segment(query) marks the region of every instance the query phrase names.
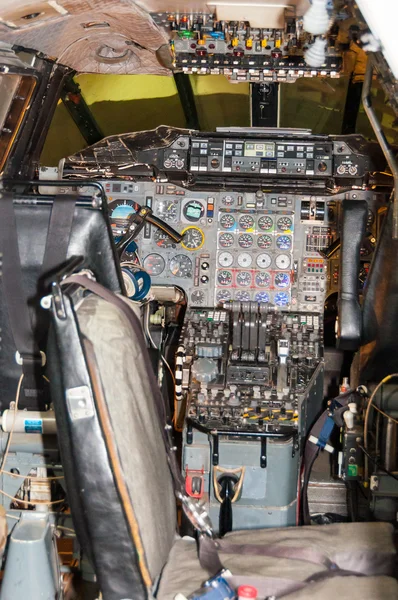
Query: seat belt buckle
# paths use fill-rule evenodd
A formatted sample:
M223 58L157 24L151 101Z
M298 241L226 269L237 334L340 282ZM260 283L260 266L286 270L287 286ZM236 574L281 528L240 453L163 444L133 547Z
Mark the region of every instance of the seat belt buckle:
M15 355L15 359L16 363L20 366L24 366L24 360L23 356L18 352L20 351L16 351ZM42 351L40 351L40 357L41 358L37 357L37 363L40 363L43 368L46 364L46 354ZM33 362L34 360L35 356L34 358L33 356Z
M179 491L176 492L176 497L181 501L184 512L191 523L198 532L208 537L213 538L214 534L212 523L204 504L189 496Z
M228 582L228 577L232 577L230 571L224 569L220 573L204 582L201 588L190 594L186 600L235 600L236 596L236 592ZM179 596L177 595L174 600L176 600Z

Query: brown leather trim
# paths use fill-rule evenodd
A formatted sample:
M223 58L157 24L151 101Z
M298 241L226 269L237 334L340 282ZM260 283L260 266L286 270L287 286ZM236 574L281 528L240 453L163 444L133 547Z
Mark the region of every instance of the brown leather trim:
M113 472L118 493L122 503L124 511L136 549L138 556L139 564L144 583L148 587L152 587L152 580L150 575L140 534L138 524L136 520L131 500L124 477L117 450L114 440L113 431L108 410L104 396L102 384L98 370L93 344L84 337L83 344L86 357L88 372L91 380L99 422L103 433L109 459Z

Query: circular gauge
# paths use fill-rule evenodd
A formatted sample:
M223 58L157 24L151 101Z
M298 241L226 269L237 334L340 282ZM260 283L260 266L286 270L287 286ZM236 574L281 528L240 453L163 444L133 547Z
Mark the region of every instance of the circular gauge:
M162 256L158 254L154 253L145 257L143 264L145 269L149 275L154 276L159 276L164 270L165 266L165 262Z
M189 257L184 255L180 254L175 256L170 260L169 269L172 274L176 277L183 278L188 278L192 276L192 262Z
M239 290L235 295L235 299L241 302L246 302L250 301L250 293L246 291L242 290Z
M217 276L217 280L219 285L223 286L227 286L231 285L232 281L232 274L230 271L226 270L219 270Z
M238 243L241 248L246 248L244 249L251 247L253 243L253 238L250 234L246 233L242 234L240 234L238 239Z
M277 237L276 242L278 249L283 250L289 250L291 247L291 237L286 235L282 235Z
M175 221L177 217L178 207L174 200L171 201L166 199L158 200L156 211L156 213L158 216L166 221Z
M217 302L221 303L230 301L232 297L231 292L228 290L219 290L217 293L216 298Z
M257 256L256 261L257 266L262 269L268 269L271 264L272 260L270 255L266 253L262 253Z
M239 221L239 225L241 229L247 230L253 228L254 224L254 220L252 216L251 215L247 215L245 214L240 217Z
M235 223L235 218L230 214L223 214L220 219L220 225L225 229L231 229L234 227Z
M232 206L234 203L234 199L232 196L228 195L222 198L222 203L226 206Z
M285 292L279 292L275 294L274 299L274 303L278 306L286 306L289 302L289 294Z
M244 253L240 253L237 258L238 265L241 267L246 268L250 267L250 266L252 262L252 257L249 253L245 252Z
M258 225L261 230L268 231L272 229L273 225L273 221L271 217L269 216L261 216L258 221Z
M219 235L219 246L223 248L227 248L232 246L234 243L234 238L233 234L226 232L224 232Z
M139 210L140 206L136 203L131 200L126 199L122 200L116 200L108 204L108 208L111 225L114 235L120 235L127 227L129 219L131 215Z
M265 292L258 292L255 296L255 300L259 303L265 303L269 302L269 294Z
M218 261L220 265L224 267L228 267L232 265L234 260L232 255L228 252L224 251L219 254Z
M292 225L292 219L288 217L284 216L285 217L280 217L277 222L277 226L280 231L287 231L291 229Z
M284 273L277 273L275 276L274 281L275 285L279 288L285 288L289 286L290 282L290 278L288 274Z
M260 235L257 240L258 247L260 247L262 249L266 249L270 248L272 244L272 240L271 236L264 234L262 235Z
M191 295L191 299L192 303L197 304L203 304L205 299L205 295L203 291L199 290L195 290Z
M276 256L275 260L275 264L278 269L288 269L290 265L291 260L289 255L285 254L281 254Z
M251 285L252 277L250 272L246 271L239 271L237 274L236 279L236 283L241 287L247 287Z
M204 234L202 230L195 226L189 226L184 229L181 233L184 237L181 243L182 247L189 251L198 250L203 246L205 238Z
M183 214L186 220L192 222L196 222L200 220L204 216L205 210L204 205L200 202L196 200L190 200L184 205L183 210Z
M260 272L256 274L255 279L256 286L264 288L269 287L271 280L271 278L269 274L265 272Z
M161 248L168 248L175 247L175 243L174 242L166 233L159 229L156 229L155 233L154 234L154 240L157 246Z

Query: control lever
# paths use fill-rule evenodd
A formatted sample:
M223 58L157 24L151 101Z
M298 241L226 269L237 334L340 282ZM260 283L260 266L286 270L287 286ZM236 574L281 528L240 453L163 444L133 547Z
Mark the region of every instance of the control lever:
M216 481L220 487L219 494L222 500L219 516L219 533L220 537L224 536L228 532L232 531L233 523L232 503L235 493L235 487L239 479L236 475L230 474L224 474Z
M287 358L289 354L289 341L286 339L279 339L278 342L278 352L279 362L277 378L277 390L278 394L283 393L284 389L288 387L287 382Z

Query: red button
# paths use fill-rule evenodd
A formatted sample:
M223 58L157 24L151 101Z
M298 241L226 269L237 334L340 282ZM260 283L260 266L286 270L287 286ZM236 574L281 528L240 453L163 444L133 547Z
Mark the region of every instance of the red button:
M243 599L250 599L255 600L257 597L258 593L256 588L252 586L246 585L242 585L244 586L239 586L237 590L238 600Z

